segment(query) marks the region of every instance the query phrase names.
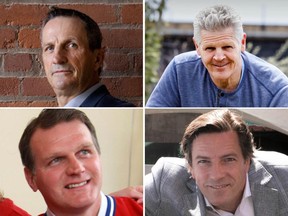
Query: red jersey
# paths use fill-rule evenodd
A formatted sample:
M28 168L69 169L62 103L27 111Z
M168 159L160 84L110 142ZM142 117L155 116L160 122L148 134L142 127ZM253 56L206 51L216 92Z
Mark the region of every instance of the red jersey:
M4 198L4 199L0 201L0 215L3 216L31 216L27 212L15 205L14 205L13 201L7 198Z
M107 199L107 204L106 209L105 216L143 216L143 205L139 204L134 200L130 198L126 197L114 197L107 195L105 195L106 201ZM38 216L45 216L48 214L42 214Z

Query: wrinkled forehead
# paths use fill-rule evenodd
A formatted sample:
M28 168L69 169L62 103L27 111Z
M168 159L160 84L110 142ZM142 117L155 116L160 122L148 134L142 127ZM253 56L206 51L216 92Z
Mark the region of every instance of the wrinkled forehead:
M41 34L41 42L45 37L46 35L50 33L50 34L54 32L54 33L59 34L59 32L63 32L64 31L68 32L68 34L79 34L87 35L86 26L85 22L81 20L81 19L75 16L58 16L51 19L42 27Z

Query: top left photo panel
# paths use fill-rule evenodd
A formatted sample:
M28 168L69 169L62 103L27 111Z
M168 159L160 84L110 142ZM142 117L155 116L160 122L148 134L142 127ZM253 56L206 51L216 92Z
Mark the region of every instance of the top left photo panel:
M126 1L128 0L111 1L101 0L97 2L90 0L84 2L72 0L53 0L46 4L41 0L15 0L0 4L0 107L143 107L143 0Z

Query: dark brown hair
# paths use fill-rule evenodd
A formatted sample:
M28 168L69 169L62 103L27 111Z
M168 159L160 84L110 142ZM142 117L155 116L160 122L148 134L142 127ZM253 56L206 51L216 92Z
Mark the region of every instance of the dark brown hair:
M200 134L209 133L218 133L230 131L234 131L238 134L239 142L241 148L242 154L245 160L253 157L254 145L253 136L248 127L246 123L242 120L241 116L227 109L222 110L217 110L211 111L200 116L191 122L186 129L180 144L180 150L184 155L190 166L192 165L192 154L193 142Z

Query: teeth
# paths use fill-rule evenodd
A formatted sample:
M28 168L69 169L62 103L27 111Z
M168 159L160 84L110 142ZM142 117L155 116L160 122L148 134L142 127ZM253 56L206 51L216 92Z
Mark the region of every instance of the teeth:
M229 185L218 185L220 186L214 185L216 186L210 186L214 189L221 189L227 187Z
M84 185L87 184L87 181L84 181L84 182L76 184L71 184L66 187L69 189L76 188Z

